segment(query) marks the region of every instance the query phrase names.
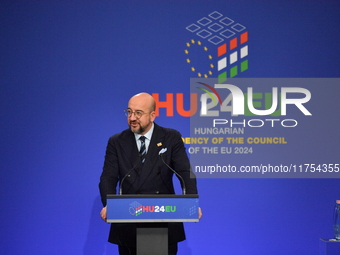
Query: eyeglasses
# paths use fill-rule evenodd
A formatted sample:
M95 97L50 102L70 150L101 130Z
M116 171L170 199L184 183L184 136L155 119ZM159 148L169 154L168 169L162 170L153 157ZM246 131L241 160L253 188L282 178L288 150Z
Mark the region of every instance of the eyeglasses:
M128 109L129 110L125 110L124 112L127 117L131 117L132 114L134 114L134 117L137 119L141 118L144 114L148 114L140 110L138 110L134 112L132 110Z

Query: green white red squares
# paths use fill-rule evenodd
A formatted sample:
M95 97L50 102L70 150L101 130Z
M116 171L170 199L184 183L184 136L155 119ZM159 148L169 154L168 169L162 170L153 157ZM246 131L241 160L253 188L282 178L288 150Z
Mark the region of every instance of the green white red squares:
M187 63L191 64L191 70L196 73L199 77L203 76L206 78L211 77L218 77L218 83L222 83L228 79L234 77L248 69L248 57L249 51L248 40L248 31L246 31L246 27L230 18L225 16L221 13L214 11L206 16L198 19L197 21L187 26L186 29L198 38L194 39L190 41L196 41L203 45L207 52L209 57L209 61L212 60L207 66L207 72L203 71L204 75L202 75L202 72L198 72L190 59L187 59ZM184 53L188 54L190 50L186 49ZM210 53L211 50L217 53ZM215 45L211 48L209 45Z
M229 43L225 43L217 47L217 55L220 59L217 62L218 71L220 72L218 75L218 82L221 83L227 80L227 77L233 78L240 73L238 72L243 72L248 69L248 60L243 60L242 59L246 58L248 55L248 45L243 45L248 42L248 31L242 33L239 37L236 37L230 40ZM239 60L242 60L240 63L238 67L237 63ZM227 67L230 67L229 72L229 76L228 73ZM240 43L238 44L238 38Z

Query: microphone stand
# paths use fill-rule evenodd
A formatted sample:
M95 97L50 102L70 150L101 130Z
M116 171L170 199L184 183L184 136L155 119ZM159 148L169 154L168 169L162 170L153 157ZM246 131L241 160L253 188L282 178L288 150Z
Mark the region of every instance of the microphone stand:
M163 156L164 153L161 153L159 154L161 158L163 163L180 179L182 184L182 191L183 195L186 195L186 187L183 177L176 172L178 171L176 171L172 168L164 161Z

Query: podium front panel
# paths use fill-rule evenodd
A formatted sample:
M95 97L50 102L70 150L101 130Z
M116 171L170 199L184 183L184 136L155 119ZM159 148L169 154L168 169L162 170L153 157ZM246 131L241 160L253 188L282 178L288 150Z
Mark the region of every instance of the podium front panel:
M188 195L107 195L107 222L111 223L154 222L198 222L198 210L199 204L198 195Z

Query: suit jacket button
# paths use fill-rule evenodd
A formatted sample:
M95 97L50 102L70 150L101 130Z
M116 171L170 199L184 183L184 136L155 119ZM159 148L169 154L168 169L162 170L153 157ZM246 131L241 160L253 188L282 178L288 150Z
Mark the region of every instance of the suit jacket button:
M156 194L159 194L159 191L156 191Z

